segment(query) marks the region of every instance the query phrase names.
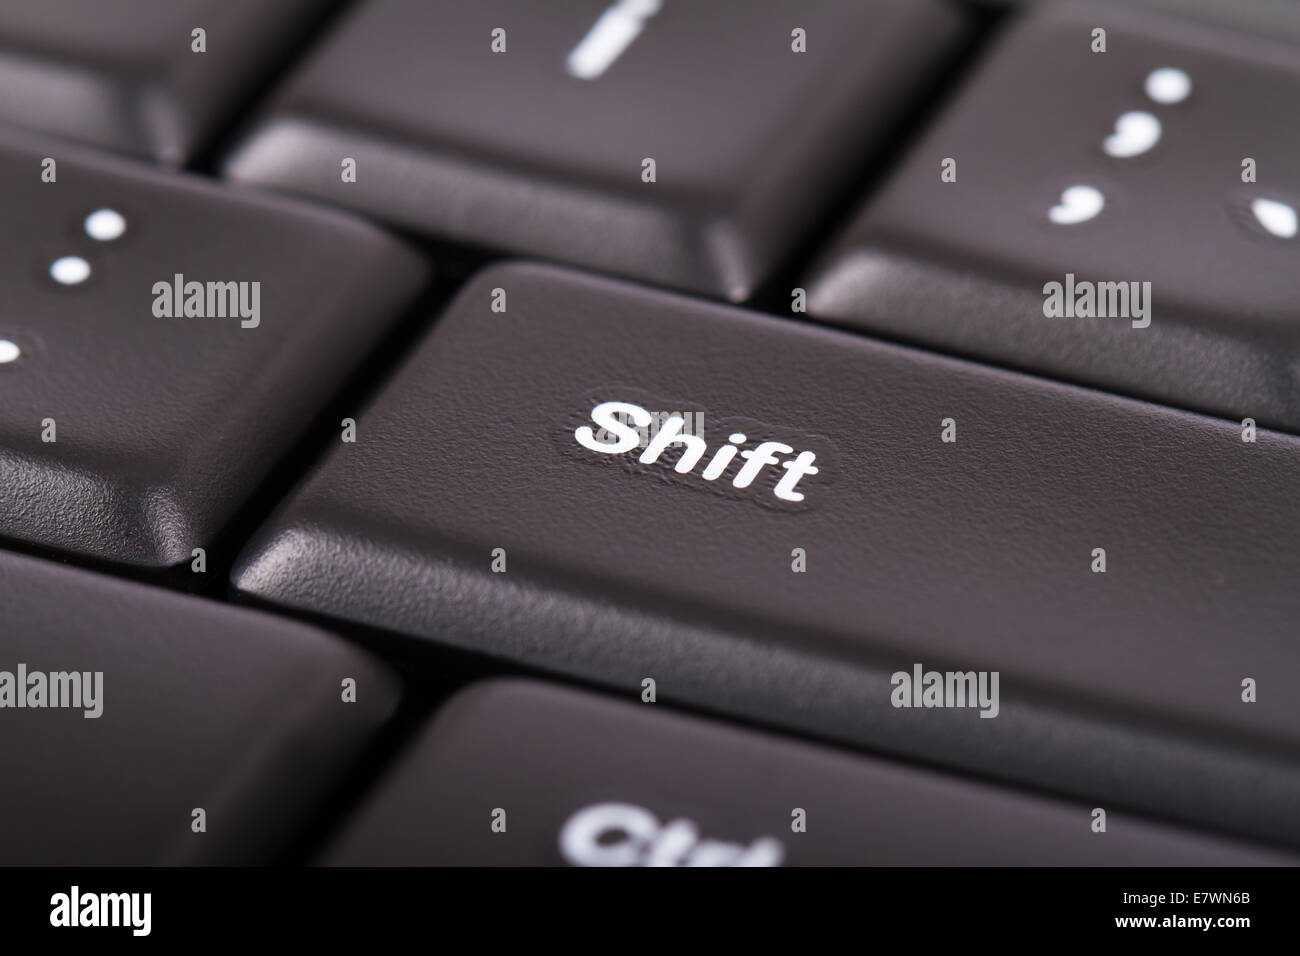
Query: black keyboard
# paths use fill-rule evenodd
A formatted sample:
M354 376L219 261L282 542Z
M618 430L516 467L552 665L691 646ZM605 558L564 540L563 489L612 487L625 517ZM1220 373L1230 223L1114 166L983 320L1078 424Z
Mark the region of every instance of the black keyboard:
M1300 61L1300 6L1287 0L1044 4L935 0L226 0L2 0L0 41L0 865L86 867L184 865L441 866L1292 866L1300 858Z

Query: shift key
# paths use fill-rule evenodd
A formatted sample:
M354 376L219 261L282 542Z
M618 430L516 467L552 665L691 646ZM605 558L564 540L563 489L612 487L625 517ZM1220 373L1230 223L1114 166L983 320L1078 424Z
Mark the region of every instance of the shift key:
M356 442L339 445L250 544L233 572L245 595L590 681L647 701L671 701L1060 793L1103 809L1121 806L1265 839L1300 845L1300 701L1278 675L1296 674L1300 519L1291 491L1300 477L1300 440L1263 430L1247 443L1235 424L939 356L845 333L542 266L508 263L474 278L369 407L357 410Z

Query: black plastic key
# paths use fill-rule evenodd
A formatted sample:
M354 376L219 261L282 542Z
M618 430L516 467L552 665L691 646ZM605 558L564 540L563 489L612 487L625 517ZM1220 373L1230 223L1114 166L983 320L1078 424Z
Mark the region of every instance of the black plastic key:
M1048 5L1011 28L958 99L805 282L810 313L963 354L1154 400L1294 431L1300 430L1300 381L1296 373L1300 336L1300 131L1292 106L1300 97L1300 56L1293 47L1111 8ZM1300 27L1300 6L1291 5L1292 17Z
M328 0L126 0L44 0L0 3L0 122L69 138L176 166L188 161L292 43L328 8Z
M630 0L588 0L542 5L526 0L371 0L359 6L300 73L224 168L235 179L305 194L440 236L550 258L716 295L742 299L792 245L871 145L875 146L959 34L958 13L933 0L813 0L795 5L775 0L716 0L707 4Z
M495 654L629 690L654 679L658 696L966 768L976 772L1300 844L1300 704L1290 677L1300 671L1298 564L1300 440L1261 430L1250 443L1229 423L544 266L494 267L473 280L358 422L356 443L334 452L257 537L235 570L236 585L250 596ZM943 676L944 701L965 706L927 707L931 672ZM985 680L949 686L947 671Z
M0 794L0 866L172 865L185 863L250 864L270 862L292 840L396 705L397 681L366 655L314 629L271 617L0 551L0 751L5 765Z
M783 865L1241 865L1294 863L1293 858L1112 812L1104 831L1093 829L1093 808L1038 797L876 759L860 758L633 703L624 703L540 683L507 681L479 685L454 698L423 731L326 853L324 863L342 865L776 866Z
M0 201L5 217L0 252L0 536L121 564L157 569L194 561L269 471L424 279L425 267L413 253L365 223L286 201L239 194L201 181L83 153L47 141L0 138Z

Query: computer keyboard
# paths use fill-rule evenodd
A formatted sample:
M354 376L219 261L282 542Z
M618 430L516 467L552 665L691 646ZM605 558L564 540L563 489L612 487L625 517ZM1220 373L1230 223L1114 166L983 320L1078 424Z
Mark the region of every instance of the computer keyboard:
M1293 865L1300 860L1300 504L1300 235L1300 4L1229 4L990 4L964 0L348 0L49 0L0 3L0 760L0 865L1187 866Z

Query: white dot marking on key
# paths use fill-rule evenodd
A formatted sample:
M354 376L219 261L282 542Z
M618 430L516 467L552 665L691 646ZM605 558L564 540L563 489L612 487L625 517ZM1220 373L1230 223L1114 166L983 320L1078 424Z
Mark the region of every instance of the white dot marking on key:
M0 339L0 364L8 364L17 360L21 356L22 352L19 346L15 343L7 339Z
M1154 101L1161 104L1170 105L1182 102L1190 95L1192 84L1190 76L1183 70L1169 67L1153 70L1147 77L1145 83L1145 92Z
M1273 236L1284 239L1294 239L1300 231L1300 218L1295 207L1280 201L1263 198L1254 198L1251 203L1251 211L1261 226Z
M1149 151L1159 142L1162 134L1161 122L1153 115L1144 111L1129 111L1118 117L1115 123L1115 131L1104 140L1103 149L1108 155L1118 158L1126 158L1138 156Z
M84 221L84 229L88 236L98 241L107 242L120 238L125 232L127 224L125 217L115 210L108 208L101 208L89 214Z
M74 285L82 283L89 278L91 271L90 265L85 259L78 256L64 256L55 260L51 265L49 271L52 278L61 285Z
M1058 225L1072 225L1088 221L1097 216L1105 206L1105 195L1098 189L1092 186L1079 184L1068 187L1061 194L1060 202L1048 210L1048 217L1051 222Z

